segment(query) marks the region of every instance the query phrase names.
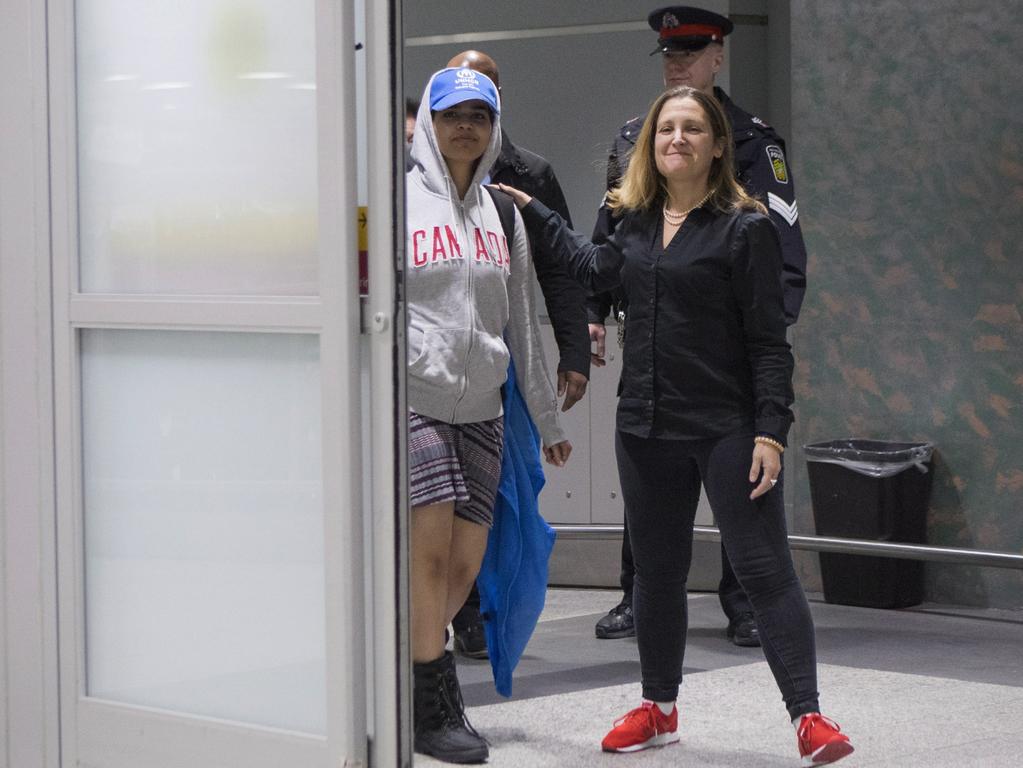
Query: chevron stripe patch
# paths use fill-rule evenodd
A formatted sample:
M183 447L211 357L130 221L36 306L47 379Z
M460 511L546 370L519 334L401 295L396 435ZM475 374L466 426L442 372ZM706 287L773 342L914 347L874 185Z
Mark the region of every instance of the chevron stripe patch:
M770 209L774 211L791 226L794 226L798 218L798 206L795 200L790 204L779 196L772 192L768 192L768 204Z

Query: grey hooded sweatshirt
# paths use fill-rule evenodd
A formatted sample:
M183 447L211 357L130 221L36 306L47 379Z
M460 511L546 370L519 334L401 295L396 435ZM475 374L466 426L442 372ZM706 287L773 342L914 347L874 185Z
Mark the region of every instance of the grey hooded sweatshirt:
M467 423L494 419L502 414L501 386L506 380L510 352L515 361L516 381L545 445L553 445L566 439L558 419L556 394L544 359L535 317L529 244L524 225L517 209L514 242L507 242L495 204L481 183L500 152L500 121L495 115L490 141L464 199L460 199L440 151L431 116L428 84L418 113L411 150L412 167L407 176L407 222L408 408L417 413L446 423Z

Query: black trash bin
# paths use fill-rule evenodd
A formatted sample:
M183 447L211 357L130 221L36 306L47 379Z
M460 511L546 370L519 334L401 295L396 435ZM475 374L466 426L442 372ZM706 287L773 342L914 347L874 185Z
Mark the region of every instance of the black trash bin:
M933 443L888 442L859 439L844 439L804 445L817 535L908 543L924 543L931 487ZM825 600L830 603L881 608L899 608L919 604L923 598L923 561L821 552L820 562Z

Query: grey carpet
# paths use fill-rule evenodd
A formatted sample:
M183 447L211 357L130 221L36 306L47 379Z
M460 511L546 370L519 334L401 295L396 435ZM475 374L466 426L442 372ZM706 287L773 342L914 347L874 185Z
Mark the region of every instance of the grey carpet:
M724 637L724 619L714 594L690 594L690 628L680 706L682 743L633 755L604 755L598 745L614 719L639 703L639 671L635 640L596 640L592 625L619 597L614 591L550 590L547 609L514 676L514 696L507 700L495 693L488 663L459 659L459 672L471 719L492 744L490 765L538 768L604 765L798 766L794 734L760 650L735 648ZM1019 764L1023 749L1023 612L964 610L930 606L894 611L837 606L811 599L817 634L822 708L852 736L857 750L842 766L978 766ZM435 761L417 756L416 765L436 765Z

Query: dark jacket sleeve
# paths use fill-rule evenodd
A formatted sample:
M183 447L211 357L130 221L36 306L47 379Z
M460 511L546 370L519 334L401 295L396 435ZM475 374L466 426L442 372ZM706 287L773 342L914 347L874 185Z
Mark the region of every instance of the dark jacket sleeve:
M784 142L776 135L766 135L750 141L744 150L749 152L749 164L744 170L740 180L747 193L758 198L768 207L771 219L778 231L783 262L782 280L786 321L790 325L797 321L806 290L807 255L799 221L793 180L786 156Z
M558 371L573 371L589 377L590 363L590 344L585 306L585 293L567 273L564 266L555 258L548 256L549 245L544 239L531 236L530 240L537 279L540 285L559 351ZM571 227L571 220L563 192L552 168L548 164L538 179L537 197L549 206Z
M756 215L748 218L736 237L732 250L732 287L741 315L746 348L752 374L755 405L755 428L758 433L770 435L784 444L793 418L790 407L794 399L792 385L793 359L787 340L780 277L782 265L780 243L776 229L764 216Z
M628 163L629 157L633 148L634 144L624 135L635 121L629 121L613 142L608 159L606 173L606 189L610 190L619 185Z
M613 294L610 290L597 293L591 292L587 295L585 305L588 323L603 324L616 302ZM607 241L614 231L617 224L617 220L607 205L602 203L598 211L598 216L591 239L593 243L599 245ZM609 168L612 161L609 157Z
M612 144L607 163L606 180L606 190L610 191L620 183L633 145L619 134ZM607 290L606 292L590 293L586 300L586 314L589 323L603 324L609 312L622 305L621 296ZM603 201L599 209L592 237L592 242L599 245L606 241L614 232L619 220Z
M605 291L620 284L620 272L625 257L614 236L597 246L589 239L569 228L563 218L534 198L521 212L530 237L545 243L546 247L541 258L551 260L567 268L568 272L579 284L592 291Z

